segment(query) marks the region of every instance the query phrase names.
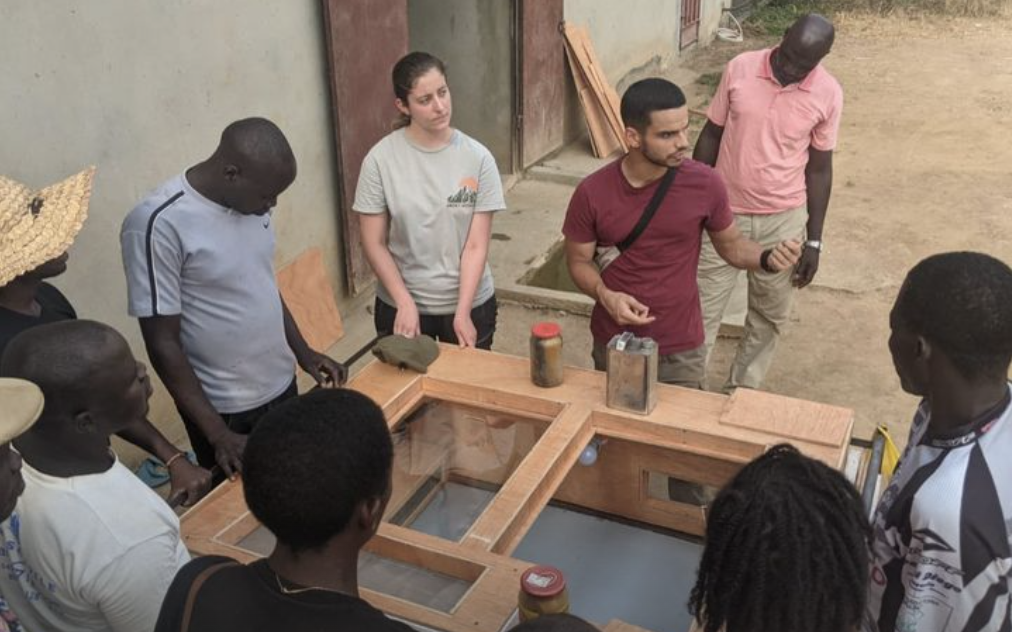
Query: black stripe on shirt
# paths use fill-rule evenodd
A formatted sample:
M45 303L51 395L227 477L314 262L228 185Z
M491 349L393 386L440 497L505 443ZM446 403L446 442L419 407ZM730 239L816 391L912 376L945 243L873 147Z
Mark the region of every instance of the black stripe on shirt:
M153 226L159 214L181 197L182 197L185 191L179 191L171 197L154 211L151 215L148 222L145 235L146 255L148 270L149 281L151 289L151 300L152 316L158 315L157 296L153 257Z

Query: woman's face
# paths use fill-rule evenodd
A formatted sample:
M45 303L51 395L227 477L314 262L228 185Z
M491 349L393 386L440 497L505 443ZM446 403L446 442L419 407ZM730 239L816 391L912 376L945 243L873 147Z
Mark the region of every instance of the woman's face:
M407 104L398 98L397 105L399 110L410 117L412 126L416 125L426 132L438 132L449 128L451 116L451 95L444 76L438 69L432 68L417 79L408 95Z

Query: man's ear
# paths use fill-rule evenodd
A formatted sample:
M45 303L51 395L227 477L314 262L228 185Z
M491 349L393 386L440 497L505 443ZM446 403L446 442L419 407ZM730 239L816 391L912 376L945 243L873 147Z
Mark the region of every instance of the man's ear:
M624 132L627 147L636 149L640 149L643 141L642 136L638 130L630 126L626 126Z
M372 534L376 533L382 520L386 505L385 500L381 497L375 497L366 500L359 503L356 512L359 528L367 533Z
M227 181L232 182L236 180L239 176L241 172L240 168L233 164L228 164L224 167L223 174Z
M85 410L77 413L72 417L73 421L73 426L76 433L83 434L91 434L97 431L97 423L93 416L89 411Z

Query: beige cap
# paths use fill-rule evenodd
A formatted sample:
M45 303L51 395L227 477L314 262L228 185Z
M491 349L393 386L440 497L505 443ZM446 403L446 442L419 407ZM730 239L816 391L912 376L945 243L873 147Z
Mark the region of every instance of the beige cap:
M60 182L35 192L25 185L0 175L0 287L64 253L69 249L87 216L88 207L95 167L89 168Z
M29 381L16 378L0 378L0 425L0 443L5 443L10 441L24 433L32 426L42 413L44 405L44 399L42 391L36 385Z

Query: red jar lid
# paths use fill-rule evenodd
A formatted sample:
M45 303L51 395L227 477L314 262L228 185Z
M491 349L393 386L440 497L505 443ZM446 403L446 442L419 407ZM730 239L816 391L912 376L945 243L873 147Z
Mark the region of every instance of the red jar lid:
M561 328L557 323L551 322L540 322L533 325L531 332L534 337L541 339L546 339L556 337L561 335Z
M528 568L521 576L521 588L525 593L536 597L547 598L553 597L561 593L566 587L565 579L561 571L554 567L541 565Z

